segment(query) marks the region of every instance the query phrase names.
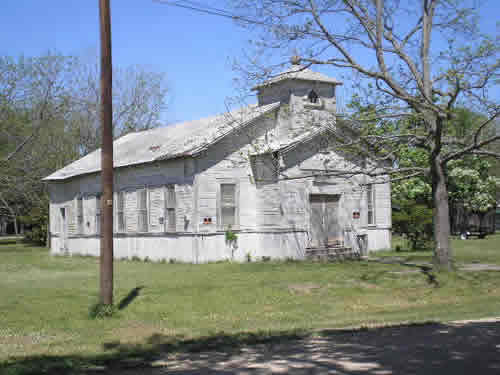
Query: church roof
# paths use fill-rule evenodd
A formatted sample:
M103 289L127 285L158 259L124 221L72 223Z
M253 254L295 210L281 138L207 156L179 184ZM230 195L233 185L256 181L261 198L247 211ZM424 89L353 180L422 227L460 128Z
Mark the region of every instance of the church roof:
M195 156L230 133L251 123L264 115L273 111L278 108L281 103L277 102L263 106L252 105L230 112L211 117L189 122L180 123L144 131L130 133L113 141L114 163L115 168L187 156ZM43 180L50 181L63 180L80 175L99 172L101 164L101 150L98 149L47 176Z
M298 80L323 82L338 85L342 85L343 83L333 78L318 72L313 71L302 65L297 64L293 64L289 69L272 77L268 80L252 88L252 90L256 90L262 87L264 87L283 81L291 79Z

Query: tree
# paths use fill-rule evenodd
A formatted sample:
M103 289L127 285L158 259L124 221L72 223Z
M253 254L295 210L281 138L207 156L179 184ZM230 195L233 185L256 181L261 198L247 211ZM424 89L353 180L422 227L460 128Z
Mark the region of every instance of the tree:
M286 56L299 55L302 63L307 67L316 65L333 67L352 73L351 79L359 78L354 88L361 91L359 98L370 111L364 113L363 121L384 118L411 118L414 127L403 131L396 126L392 127L391 132L361 131L357 140L351 139L345 142L349 147L364 150L367 144L377 150L379 160L395 160L401 145L425 150L429 156L425 166L411 166L403 168L395 161L373 170L369 175L402 178L410 176L427 175L431 184L434 210L435 262L437 266L447 268L452 267L452 250L450 246L450 228L447 183L447 163L468 154L496 157L500 154L485 148L499 139L499 135L485 136L500 111L498 103L488 97L488 88L498 82L500 44L497 39L484 35L478 27L476 8L466 0L421 0L417 2L392 0L241 0L234 3L235 19L243 26L264 31L254 43L258 53L251 61L247 77L261 79L274 71L258 57L277 51ZM485 120L474 126L472 135L465 137L449 134L448 130L455 125L453 110L458 103L485 114ZM331 128L341 127L342 121L337 121Z
M496 192L497 186L495 178L489 175L490 165L487 160L482 159L476 156L472 156L461 160L455 160L449 163L449 190L450 202L457 207L462 207L467 215L474 214L478 215L479 219L479 227L481 228L486 214L496 207Z
M94 62L84 62L81 58L52 53L37 57L0 57L0 216L8 217L17 226L19 221L35 227L45 227L42 217L47 210L48 200L46 186L41 179L72 161L98 148L100 140L98 124L100 95L98 71ZM158 126L160 119L166 108L167 89L164 74L151 72L139 67L132 67L124 69L117 68L114 78L116 87L114 99L116 109L114 126L116 138L130 132Z
M467 155L462 158L449 161L446 166L447 170L447 187L450 203L453 208L451 215L452 223L456 223L458 212L464 211L465 215L476 214L482 219L496 204L496 186L494 178L490 175L495 172L490 163L486 160L473 155ZM397 181L393 184L392 197L393 203L397 206L402 207L402 213L393 215L395 230L397 221L406 223L415 213L411 206L425 205L429 208L433 208L431 181L427 176L418 176ZM448 135L460 140L474 136L474 129L485 120L484 116L464 108L460 107L453 110L454 116L452 121L447 127L446 131ZM423 167L428 163L429 156L426 150L409 146L401 145L398 151L398 162L400 166L406 168L413 165ZM411 119L399 120L398 127L404 131L415 129L415 125ZM410 225L406 228L410 231L420 232L418 226ZM487 138L493 134L486 134Z
M166 101L168 90L166 83L165 74L146 70L138 65L125 68L115 67L113 71L113 135L117 138L131 132L146 130L160 125L161 116L167 108ZM76 84L72 96L78 99L73 103L75 107L71 114L69 121L81 147L80 152L84 155L100 147L101 143L99 116L100 93L99 88L99 69L97 63L86 63L80 62L76 74Z

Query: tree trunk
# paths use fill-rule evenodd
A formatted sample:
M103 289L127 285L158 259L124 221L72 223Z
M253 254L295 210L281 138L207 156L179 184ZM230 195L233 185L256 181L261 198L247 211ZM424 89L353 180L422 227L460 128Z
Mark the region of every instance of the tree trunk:
M13 218L14 232L16 236L19 234L18 231L18 225L17 218L14 214Z
M435 247L434 254L434 263L438 268L451 269L452 267L452 252L450 244L450 229L449 208L448 195L446 183L446 176L439 157L434 157L432 161L431 175L432 179L432 189L435 211L433 224L434 228Z

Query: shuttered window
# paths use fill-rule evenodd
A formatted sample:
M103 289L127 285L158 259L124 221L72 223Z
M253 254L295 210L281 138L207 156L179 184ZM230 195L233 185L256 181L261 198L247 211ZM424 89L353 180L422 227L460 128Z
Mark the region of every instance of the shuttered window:
M141 189L137 191L138 196L137 197L137 201L138 207L137 205L138 221L138 232L148 232L148 213L147 206L148 208L147 201L148 201L147 196L147 189Z
M97 235L101 234L101 212L102 214L101 207L101 199L102 195L100 194L98 194L95 198L95 208L96 206L95 215L95 227L96 233Z
M374 225L375 223L375 209L374 205L375 201L374 196L374 186L370 184L371 185L367 185L367 224L370 225Z
M148 189L149 203L148 213L149 215L149 232L163 232L165 229L165 191L164 187L151 187Z
M125 193L122 191L117 193L116 212L117 225L116 223L117 232L124 232L125 230L124 208L124 197Z
M236 184L220 184L220 191L221 223L222 228L226 229L230 226L235 226L236 222L236 211L237 207L236 202Z
M257 183L273 183L278 180L279 170L279 157L278 153L268 153L260 155L251 156L251 164L254 178Z
M66 213L67 227L67 233L70 235L75 235L77 231L76 228L76 219L74 203L70 202L71 203L66 206L65 215Z
M176 232L176 200L175 185L168 185L166 189L166 200L167 222L167 231L172 232Z
M83 205L83 198L84 197L80 196L77 199L77 233L79 234L83 234L84 232L84 224Z

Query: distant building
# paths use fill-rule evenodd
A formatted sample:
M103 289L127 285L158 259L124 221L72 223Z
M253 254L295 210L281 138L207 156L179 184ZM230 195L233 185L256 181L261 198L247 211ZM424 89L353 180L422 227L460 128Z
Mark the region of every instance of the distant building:
M369 251L391 247L391 210L390 187L388 183L375 184L365 175L359 174L347 179L327 174L332 170L360 171L367 162L358 155L343 155L335 150L335 140L327 129L336 127L336 88L342 82L294 64L291 69L256 87L259 103L223 115L125 135L114 142L115 187L114 210L114 245L116 257L139 257L153 260L166 259L198 263L232 258L242 260L249 254L253 260L260 257L281 258L303 258L310 249L365 246ZM50 189L50 232L52 253L99 254L100 218L100 149L45 177Z

